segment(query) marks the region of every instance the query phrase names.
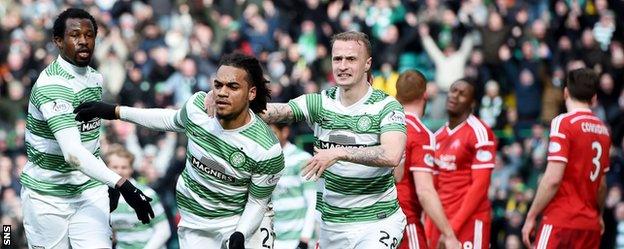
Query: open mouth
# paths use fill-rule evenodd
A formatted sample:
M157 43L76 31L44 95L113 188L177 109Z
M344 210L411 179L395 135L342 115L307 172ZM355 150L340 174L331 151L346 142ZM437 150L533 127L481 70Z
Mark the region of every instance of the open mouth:
M78 57L85 59L89 58L91 54L90 52L86 51L78 51L77 53Z
M340 73L336 76L338 76L338 78L347 78L351 76L351 74L347 73Z

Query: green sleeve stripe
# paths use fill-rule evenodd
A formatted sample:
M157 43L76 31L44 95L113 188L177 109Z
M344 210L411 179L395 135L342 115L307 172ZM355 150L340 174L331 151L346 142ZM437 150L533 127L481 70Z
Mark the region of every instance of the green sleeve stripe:
M47 85L45 86L38 86L34 88L31 97L30 101L38 108L42 105L49 102L57 100L63 100L73 104L74 97L75 95L72 89L64 86L58 85Z
M250 184L249 193L254 197L260 199L268 198L272 193L275 187L275 185L267 186L259 186L253 183L253 182Z
M74 119L75 115L72 113L65 113L67 114L63 114L52 117L47 120L48 125L53 133L63 129L72 127L76 127L76 122Z
M306 99L306 103L308 112L310 116L310 118L313 122L318 123L320 119L320 115L322 108L322 103L321 96L322 95L314 93L316 94L307 94L305 95Z
M380 114L380 116L382 119L390 113L394 111L398 111L403 112L403 108L401 105L401 104L396 101L392 101L385 105Z
M288 103L288 104L293 112L294 118L294 120L298 122L301 121L305 120L305 116L304 114L297 104L292 100L291 99Z
M285 166L284 160L284 156L281 152L279 155L270 159L258 162L256 165L256 170L255 168L254 173L258 174L262 174L269 175L276 174L283 170Z
M381 128L381 132L382 134L389 131L399 131L404 133L407 134L406 128L405 125L397 124L388 124Z
M203 111L205 110L204 102L206 94L207 93L201 92L199 92L193 96L193 105L194 105L198 108Z
M99 101L101 100L102 92L102 87L88 87L90 88L85 88L76 93L76 98L82 102L93 101Z

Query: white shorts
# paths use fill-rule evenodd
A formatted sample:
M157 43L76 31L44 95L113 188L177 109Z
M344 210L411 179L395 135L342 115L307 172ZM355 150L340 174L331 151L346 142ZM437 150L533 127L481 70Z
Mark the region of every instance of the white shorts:
M25 230L29 248L36 249L76 248L112 248L112 230L110 224L108 186L99 186L86 190L78 196L65 198L61 197L42 195L23 186L21 193Z
M210 229L201 229L182 226L178 227L178 234L181 249L204 248L208 248L223 249L227 248L226 242L234 231L241 216L234 216L212 221L220 227L213 227ZM258 229L250 238L246 238L245 245L246 249L272 249L275 237L273 226L273 216L269 216L265 215ZM181 219L185 219L183 215Z
M321 225L319 244L319 249L342 249L346 248L353 249L368 249L385 248L392 249L397 248L401 241L403 236L404 229L406 225L406 217L400 209L395 213L387 218L372 222L334 225L326 224Z

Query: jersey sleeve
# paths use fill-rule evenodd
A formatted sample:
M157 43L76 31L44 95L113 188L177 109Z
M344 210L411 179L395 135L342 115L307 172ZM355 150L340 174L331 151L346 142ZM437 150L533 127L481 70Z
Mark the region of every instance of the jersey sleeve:
M420 131L414 130L414 133L409 132L413 129L409 127L411 121L407 120L408 126L408 134L412 135L413 134L413 138L408 138L408 142L407 146L406 151L409 151L410 156L409 160L412 164L408 166L410 171L434 172L434 147L435 141L432 135L427 133L427 131ZM420 132L426 132L424 134Z
M189 111L194 108L197 108L203 112L205 109L204 104L204 100L206 96L206 92L197 92L190 97L184 104L181 109L179 109L174 117L174 124L179 127L186 128L189 121L190 120L189 115Z
M567 163L567 160L570 146L569 139L569 134L567 134L567 128L561 115L551 121L550 139L548 147L548 155L547 160Z
M382 134L389 131L398 131L406 133L405 120L405 116L403 108L399 102L393 99L389 103L385 105L381 112L380 118L381 116L380 129Z
M475 136L474 147L475 151L474 156L471 167L473 170L478 169L491 169L495 167L496 155L496 146L494 134L491 130L481 124L474 128Z
M37 86L33 91L30 101L35 107L39 109L42 114L43 121L47 123L52 133L54 133L65 128L76 127L75 114L73 114L74 107L73 102L75 95L72 89L67 87L56 84L50 84L52 85Z
M280 149L279 154L271 158L261 161L257 162L256 166L252 173L251 182L249 189L249 194L258 199L264 199L270 197L273 191L283 172L284 166L284 157Z
M306 121L310 124L315 123L320 119L321 108L322 104L322 98L320 94L314 93L312 94L305 94L289 101L288 104L292 110L294 115L294 120L298 122L299 121Z

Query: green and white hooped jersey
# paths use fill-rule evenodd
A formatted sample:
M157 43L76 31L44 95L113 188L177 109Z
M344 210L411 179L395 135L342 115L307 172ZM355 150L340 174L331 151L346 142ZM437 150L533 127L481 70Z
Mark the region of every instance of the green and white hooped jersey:
M155 225L167 219L164 209L156 192L152 189L142 184L138 183L132 179L131 182L145 194L153 200L150 203L153 209L155 217L151 220L149 224L142 224L137 218L134 209L127 203L123 197L120 197L117 209L111 213L111 222L112 228L115 233L115 237L117 242L116 247L118 249L140 249L144 247L153 235Z
M77 127L80 133L81 141L85 148L99 158L100 154L99 140L100 134L100 120L96 118L87 122L79 122L75 120L74 108L86 101L101 101L103 76L91 67L79 68L65 61L59 55L40 75L32 89L29 101L28 112L26 120L25 145L27 150L28 161L20 177L21 184L26 187L42 194L63 197L76 196L85 190L103 184L98 181L92 179L65 161L59 145L53 134L58 131L70 127Z
M283 148L286 161L283 175L278 183L276 188L272 195L273 209L275 212L274 223L274 227L276 235L276 240L287 241L291 240L295 242L295 247L299 241L304 224L307 210L309 204L304 197L304 190L310 190L315 191L315 183L311 181L306 181L301 175L301 170L312 156L308 153L298 148L291 143L287 143Z
M176 126L183 127L188 138L186 166L179 178L176 189L177 206L184 212L191 213L195 217L187 217L192 223L200 224L207 220L241 215L250 196L259 199L265 199L270 197L282 173L284 166L284 159L280 145L274 133L267 124L249 110L252 116L251 122L239 128L232 130L224 130L216 117L210 117L205 113L203 101L206 93L200 91L191 96L175 116Z
M338 86L323 91L319 94L307 94L292 100L288 103L294 113L296 121L306 120L315 133L315 147L323 149L337 147L356 148L380 145L380 135L385 132L392 131L407 132L404 123L405 117L402 106L392 97L383 92L370 87L365 96L353 105L345 107L340 103ZM317 202L316 209L320 211L322 220L327 223L348 223L372 221L385 218L399 210L397 195L392 172L393 168L381 167L375 167L343 161L339 161L325 170L318 182Z

